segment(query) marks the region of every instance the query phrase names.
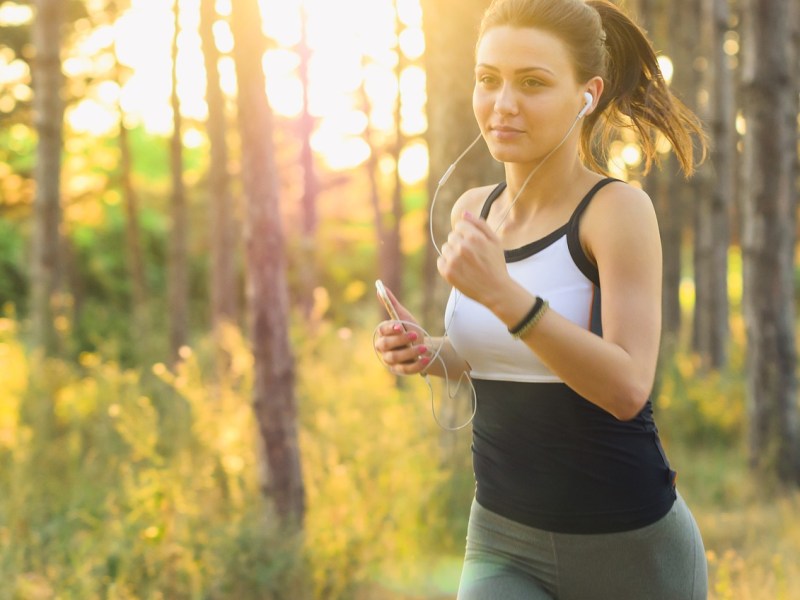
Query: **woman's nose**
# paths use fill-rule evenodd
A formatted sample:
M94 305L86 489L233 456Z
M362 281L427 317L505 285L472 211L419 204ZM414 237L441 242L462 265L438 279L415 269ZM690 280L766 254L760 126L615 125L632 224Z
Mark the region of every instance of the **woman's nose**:
M494 107L495 112L501 115L514 114L518 113L518 106L515 94L512 85L503 85L497 90L497 94L495 98Z

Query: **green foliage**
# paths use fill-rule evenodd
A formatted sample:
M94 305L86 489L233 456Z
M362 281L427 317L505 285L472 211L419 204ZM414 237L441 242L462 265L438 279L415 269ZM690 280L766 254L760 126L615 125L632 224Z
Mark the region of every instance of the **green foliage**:
M146 184L165 185L170 181L171 171L169 152L169 138L162 136L149 134L144 127L140 126L130 130L129 135L131 155L133 159L132 169ZM205 168L208 160L207 147L191 148L184 146L182 150L183 154L183 171L185 178L196 179ZM104 141L108 145L116 144L116 137L111 137Z
M0 486L12 493L0 494L0 600L33 598L324 599L394 600L425 597L452 598L458 580L467 515L473 489L468 432L442 434L431 418L428 391L421 378L406 378L400 387L371 351L371 328L342 328L325 317L330 305L320 293L310 321L292 328L293 347L297 349L297 393L300 412L299 431L308 508L302 535L282 529L261 493L259 442L250 404L253 358L237 329L226 330L220 345L204 337L174 373L161 364L128 368L97 353L82 352L77 361L45 360L25 353L14 319L0 318ZM711 576L712 599L787 598L800 582L799 494L769 495L748 476L743 443L745 420L740 344L734 344L731 372L705 373L694 358L679 352L664 370L656 411L668 454L679 474L679 485L703 530ZM224 350L226 370L217 380L215 366L219 349ZM457 446L453 454L443 454L443 443Z
M659 422L668 423L668 430L684 443L697 444L718 443L728 445L735 444L744 434L746 422L745 385L742 363L744 359L742 349L733 347L731 361L728 367L721 371L703 369L699 356L678 352L672 360L662 366L661 384L656 403Z
M71 288L74 294L73 301L75 306L72 339L75 354L85 351L102 351L105 356L113 356L129 366L134 358L129 320L120 316L130 314L132 307L132 283L126 250L126 235L123 208L117 203L104 202L100 205L102 221L101 225L76 223L70 233L73 266ZM168 226L162 215L151 209L146 208L141 211L140 224L140 240L145 271L145 283L151 295L147 306L153 314L161 313L166 300L163 291L166 285L165 260Z
M71 334L71 344L75 356L83 351L102 352L104 356L117 358L127 366L133 365L137 355L137 341L133 339L138 332L132 331L129 318L133 303L133 283L126 253L126 224L122 206L118 203L101 203L102 225L77 223L69 234L72 250L71 289L74 294L72 301L75 308ZM156 348L166 328L166 312L168 222L159 211L149 208L140 210L140 241L145 271L145 283L149 296L146 308L151 320L149 344ZM189 253L190 319L193 324L205 322L209 303L207 285L208 255L199 253ZM166 348L165 340L161 345Z
M0 486L15 492L0 497L0 579L9 583L0 598L58 595L62 598L349 598L380 578L424 580L427 567L418 557L439 552L443 541L453 537L445 495L452 473L441 463L435 428L426 409L427 390L411 387L401 390L373 356L368 334L317 322L315 330L296 330L305 341L298 359L298 387L301 410L300 435L308 502L304 536L298 537L280 529L260 494L258 441L249 398L252 381L252 359L236 329L225 333L228 370L220 383L210 377L214 347L206 340L195 354L189 351L175 374L159 363L149 369L130 369L86 351L77 363L26 356L12 319L0 320L0 349L9 368L0 379L0 392L6 400L0 413Z
M78 365L24 356L12 320L0 320L0 349L8 368L0 379L4 401L0 419L0 479L3 489L14 491L0 497L0 598L110 598L301 598L305 586L299 540L279 530L259 494L251 412L243 386L248 385L246 351L234 335L229 336L232 369L223 385L213 386L205 378L199 360L190 355L175 375L156 364L153 374L124 368L86 352Z
M419 557L441 551L441 542L453 536L447 518L449 507L442 504L440 492L451 478L450 470L441 464L437 432L427 410L428 393L420 379L399 390L392 375L381 366L371 350L371 331L355 331L345 328L337 329L325 322L317 323L318 331L306 338L302 348L298 389L302 410L301 442L309 506L306 527L309 554L317 598L348 598L380 574L402 572L403 577L419 576L414 569L427 569L428 565L419 564Z
M759 486L756 480L749 477L743 447L731 448L712 440L708 444L699 446L673 443L666 448L679 471L678 484L693 512L703 536L709 570L709 597L713 600L791 600L800 583L800 491L786 491L777 494Z
M0 161L7 164L11 169L13 173L26 177L31 177L36 155L35 151L36 137L34 129L20 123L9 126L0 127Z
M0 306L10 303L24 311L27 296L28 282L27 272L22 269L24 262L24 239L17 226L8 221L0 220Z

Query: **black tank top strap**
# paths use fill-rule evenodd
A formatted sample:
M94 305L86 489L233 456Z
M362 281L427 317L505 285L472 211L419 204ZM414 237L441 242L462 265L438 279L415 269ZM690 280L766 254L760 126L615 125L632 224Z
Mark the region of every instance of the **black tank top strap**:
M621 181L615 178L607 177L597 182L587 193L576 208L571 217L568 225L567 240L570 253L576 265L583 274L599 288L600 284L599 279L599 274L596 265L593 264L586 255L580 242L579 233L579 228L580 218L597 192L610 183Z
M490 211L490 209L495 200L499 197L506 187L506 182L501 182L493 189L486 199L480 213L480 218L486 220Z
M598 191L607 185L614 182L621 182L618 178L607 177L597 182L587 193L576 208L571 217L570 222L577 222L591 201Z

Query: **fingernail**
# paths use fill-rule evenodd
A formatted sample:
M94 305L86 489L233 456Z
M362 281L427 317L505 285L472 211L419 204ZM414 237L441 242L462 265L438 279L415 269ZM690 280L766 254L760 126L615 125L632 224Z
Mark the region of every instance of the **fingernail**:
M414 341L418 339L418 337L417 333L412 331L413 332L409 332L408 335L409 340Z
M424 366L426 365L430 362L430 358L428 357L423 357L420 359L420 363Z
M393 331L398 332L402 331L402 325L398 323L399 324L396 324L392 327Z
M420 355L425 354L428 350L426 346L422 346L422 345L417 347L417 350Z

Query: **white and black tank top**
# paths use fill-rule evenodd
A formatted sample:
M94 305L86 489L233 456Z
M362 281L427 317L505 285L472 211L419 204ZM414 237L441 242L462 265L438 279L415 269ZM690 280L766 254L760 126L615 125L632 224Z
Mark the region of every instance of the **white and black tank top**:
M578 221L584 210L599 189L616 179L604 179L597 183L583 199L567 223L543 238L518 248L504 251L510 276L531 293L545 298L552 309L580 326L600 334L599 305L600 307L598 271L584 255L578 236ZM516 340L509 335L506 326L486 307L453 290L448 301L445 318L450 341L472 368L471 376L483 379L534 382L556 382L560 381L521 340ZM486 219L493 203L505 189L505 183L501 183L491 192L481 211L481 217Z
M504 323L483 306L453 290L444 319L452 346L470 365L477 396L477 410L473 424L473 464L476 480L476 499L484 508L536 528L567 533L598 533L630 530L653 522L668 512L675 498L675 478L660 443L649 400L636 418L624 422L574 392L546 367L524 342L512 339ZM584 254L579 237L580 218L598 190L616 180L609 177L598 182L583 198L567 223L539 240L504 253L510 276L533 294L548 299L551 309L582 327L602 337L600 280L597 268ZM485 219L506 185L502 182L488 196L480 215Z

